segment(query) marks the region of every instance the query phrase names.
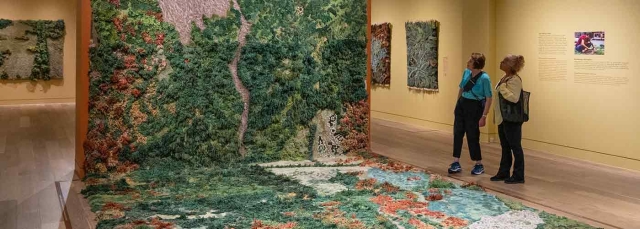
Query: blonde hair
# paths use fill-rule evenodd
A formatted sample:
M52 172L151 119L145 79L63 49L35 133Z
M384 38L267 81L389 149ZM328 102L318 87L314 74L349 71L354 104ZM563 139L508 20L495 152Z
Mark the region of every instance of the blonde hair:
M513 73L517 73L521 71L525 64L525 60L523 56L521 55L508 55L507 58L509 67L512 72Z

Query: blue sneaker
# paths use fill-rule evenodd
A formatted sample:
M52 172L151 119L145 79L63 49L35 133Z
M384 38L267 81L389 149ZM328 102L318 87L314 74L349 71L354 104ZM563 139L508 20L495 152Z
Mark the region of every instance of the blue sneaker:
M462 169L460 164L459 162L455 162L451 164L449 170L448 168L448 173L451 174L461 172Z
M484 168L482 164L476 164L473 169L471 173L474 175L479 175L484 173Z

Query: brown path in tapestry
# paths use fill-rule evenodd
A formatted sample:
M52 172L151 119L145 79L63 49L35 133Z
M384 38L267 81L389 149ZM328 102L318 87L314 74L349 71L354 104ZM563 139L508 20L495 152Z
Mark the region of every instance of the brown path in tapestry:
M167 22L173 24L180 35L180 39L183 44L188 44L191 40L191 22L195 22L200 29L204 29L204 24L201 16L210 17L214 14L225 18L230 7L230 1L226 0L187 0L183 1L167 0L159 0L159 5ZM241 116L241 122L238 131L238 136L239 152L242 156L246 155L246 149L243 144L245 135L248 125L248 120L250 104L250 91L245 87L238 74L238 63L241 57L241 52L246 43L246 36L250 30L251 24L247 21L242 13L241 8L237 0L233 0L233 8L241 13L241 27L238 33L238 40L239 44L236 50L234 58L230 64L229 62L229 67L234 83L236 89L241 96L243 103L243 112Z
M455 179L470 182L475 182L497 195L507 195L516 198L533 207L587 223L597 227L610 228L638 228L640 217L637 213L640 208L640 172L626 170L588 162L570 159L549 154L525 149L526 177L526 184L508 185L501 182L492 182L488 179L497 172L502 152L499 144L482 144L483 163L487 174L476 176L469 174L473 163L470 158L465 144L461 159L463 169L462 173L448 176ZM373 152L410 164L424 168L432 172L446 175L448 167L452 160L453 139L451 134L410 125L377 119L373 119L371 126L371 138Z
M243 112L241 118L241 124L238 131L238 142L240 147L239 151L242 156L246 156L246 149L243 144L244 140L244 136L248 126L248 120L250 101L250 95L249 91L243 84L238 74L238 63L240 59L242 49L246 43L246 35L249 33L251 25L248 22L243 15L237 0L233 0L234 4L234 9L239 10L241 17L241 28L238 34L238 39L239 45L235 53L235 56L233 60L229 65L230 70L232 74L235 87L237 91L241 94L243 102Z

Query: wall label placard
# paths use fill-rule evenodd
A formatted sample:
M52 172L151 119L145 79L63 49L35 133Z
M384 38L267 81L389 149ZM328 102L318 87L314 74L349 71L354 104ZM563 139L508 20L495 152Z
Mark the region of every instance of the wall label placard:
M543 33L538 33L538 49L539 55L567 55L567 48L568 40L566 35L561 34Z
M538 68L539 80L544 81L566 81L568 74L568 62L566 59L548 58L539 58L538 63Z
M574 61L574 83L605 85L625 85L629 83L629 79L626 74L619 74L620 71L629 71L629 62L624 62L608 61L604 60L602 61L584 58L576 58Z

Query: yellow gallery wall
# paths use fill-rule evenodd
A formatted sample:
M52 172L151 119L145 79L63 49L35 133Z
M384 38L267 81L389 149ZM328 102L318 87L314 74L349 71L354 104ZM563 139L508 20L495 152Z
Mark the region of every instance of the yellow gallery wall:
M612 0L608 1L588 0L535 0L501 0L496 2L496 25L498 29L496 39L498 56L514 53L525 56L526 65L521 74L525 89L531 91L531 121L523 126L523 143L525 147L564 156L588 160L625 168L640 170L640 81L637 73L640 69L640 39L640 0ZM574 32L605 31L605 56L576 56L573 52ZM566 80L556 81L541 80L538 59L550 57L567 63ZM539 33L568 37L566 55L539 55L538 45ZM575 59L583 59L595 61L628 62L628 70L607 70L595 71L575 70ZM574 82L576 72L586 72L611 77L628 78L627 84L613 86L602 83L587 84Z
M472 52L482 52L488 57L492 56L495 49L493 21L495 17L493 11L495 7L494 1L485 0L372 0L372 24L388 22L392 24L391 59L391 85L386 87L376 86L372 87L371 101L372 117L382 119L413 124L444 131L452 132L454 119L453 114L457 97L458 88L466 62ZM405 22L435 20L440 21L439 48L439 92L426 92L407 89L407 60ZM490 134L497 132L490 122L486 127L481 129L483 141L488 141ZM488 58L485 70L492 78L496 78L493 58Z
M77 0L1 0L0 9L0 18L15 20L64 20L66 28L66 33L64 46L63 69L64 78L61 80L52 80L48 82L14 81L0 80L0 105L5 104L53 103L64 102L75 102L76 62L76 18Z
M387 87L372 87L372 118L382 119L417 125L452 133L453 115L458 83L470 52L484 52L488 58L485 69L490 75L494 86L503 74L499 69L498 64L504 56L511 53L525 55L526 65L521 74L525 89L531 92L531 121L523 125L523 144L525 148L537 150L571 158L582 159L618 167L640 170L640 111L640 82L632 75L639 70L640 58L632 58L634 54L640 53L640 45L637 41L640 36L640 1L622 0L606 2L591 0L569 0L565 1L547 0L399 0L372 0L372 24L389 22L393 25L391 51L391 85ZM439 93L416 92L407 88L407 75L406 41L404 23L408 21L436 19L441 22L439 52ZM540 81L538 68L538 33L566 36L566 48L567 75L565 81ZM615 86L592 84L574 83L574 58L616 62L628 62L628 70L607 70L597 73L607 76L629 78L626 84ZM573 33L580 31L605 31L605 56L573 56ZM487 127L481 129L483 142L497 142L497 127L492 121L492 112Z

